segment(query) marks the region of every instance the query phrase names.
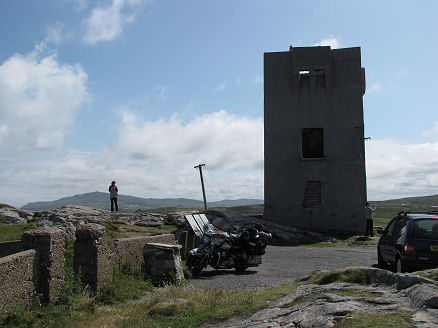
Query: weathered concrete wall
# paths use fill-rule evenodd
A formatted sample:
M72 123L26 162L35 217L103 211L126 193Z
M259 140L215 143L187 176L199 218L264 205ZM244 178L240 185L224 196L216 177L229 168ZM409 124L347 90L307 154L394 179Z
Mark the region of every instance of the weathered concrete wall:
M74 250L74 269L76 273L80 273L83 284L88 284L93 291L97 291L102 288L110 275L116 270L120 269L125 263L129 263L131 271L141 270L144 264L143 248L147 243L156 242L170 244L175 244L175 240L173 234L168 234L155 236L137 237L116 240L111 247L107 246L105 238L106 234L104 226L96 224L86 224L76 231L76 238Z
M43 227L23 233L21 241L23 249L34 249L36 252L37 261L34 270L36 273L36 289L38 293L43 295L43 301L48 302L53 302L57 300L61 294L64 283L64 264L65 260L64 256L65 240L63 233L58 228Z
M37 259L35 250L27 250L15 254L0 258L0 311L6 311L10 310L19 304L28 305L36 294L35 284L37 276L34 270Z
M23 251L22 245L20 240L15 240L17 241L1 242L0 243L0 258Z
M163 235L139 237L126 238L114 241L113 245L112 245L108 255L109 261L111 268L119 268L127 263L129 263L132 272L140 271L144 263L143 250L144 246L149 243L175 244L175 237L171 234L163 234Z
M149 243L144 246L143 251L145 267L145 274L153 279L160 278L168 278L172 276L179 281L184 278L180 253L181 245L170 245L158 243Z
M265 201L264 218L283 225L320 230L330 230L352 232L364 232L366 224L364 207L366 200L366 190L363 113L362 96L365 88L364 71L361 67L360 48L337 49L333 50L328 47L297 47L287 52L265 53L264 58L264 125ZM316 129L323 129L323 156L308 157L303 155L302 129ZM313 198L315 202L309 206L305 200ZM310 185L315 186L314 182L320 187L310 190Z

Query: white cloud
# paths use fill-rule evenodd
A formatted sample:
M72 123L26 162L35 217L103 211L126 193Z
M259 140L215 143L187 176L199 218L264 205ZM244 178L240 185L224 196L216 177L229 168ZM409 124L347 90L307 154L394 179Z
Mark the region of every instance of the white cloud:
M59 62L55 53L44 57L37 50L27 55L16 54L0 65L0 149L4 155L24 151L45 149L62 145L64 137L73 126L76 114L85 103L88 97L86 84L87 80L87 75L79 65L63 64Z
M377 93L381 92L382 88L383 88L381 84L379 83L376 83L372 84L368 89L367 87L366 93Z
M387 139L383 140L373 140L366 143L367 172L368 198L378 200L420 195L438 194L438 142L419 144L404 144L392 139Z
M212 175L226 193L217 194L218 188L207 188L207 200L248 197L263 198L263 122L261 118L240 117L221 111L197 117L185 124L175 116L171 118L153 121L146 120L128 111L124 111L114 139L99 152L87 153L70 150L61 150L28 155L22 154L6 159L8 170L0 170L0 177L2 184L0 191L0 201L16 204L39 200L50 200L69 195L97 190L105 192L110 181L116 178L121 193L144 197L184 197L201 199L202 195L200 188L199 174L193 167L200 163L206 163L206 179L210 185L217 185L209 180Z
M227 81L224 81L212 90L214 92L221 92L227 89L228 83Z
M337 38L333 37L328 37L330 38L322 39L321 39L319 43L315 44L315 46L329 46L333 49L339 48L340 44L340 42Z
M236 78L235 82L236 86L240 86L242 84L242 80L240 78Z
M95 44L101 42L111 41L121 35L125 26L131 24L135 21L137 12L140 8L140 6L145 2L142 0L113 0L109 6L105 7L97 7L93 9L90 16L85 22L86 28L84 39L88 44Z

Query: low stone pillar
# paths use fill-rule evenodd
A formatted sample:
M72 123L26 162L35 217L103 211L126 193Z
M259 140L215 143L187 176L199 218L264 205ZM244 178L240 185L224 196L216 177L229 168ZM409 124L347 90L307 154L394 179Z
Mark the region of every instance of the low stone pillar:
M145 274L153 279L172 276L176 279L180 280L184 278L180 253L181 245L172 245L157 243L149 243L144 246L143 251L145 266Z
M53 227L44 227L26 232L22 235L21 241L23 249L34 249L36 252L36 261L34 269L34 275L36 284L35 288L38 293L43 295L43 301L48 302L53 302L57 300L61 294L64 283L64 265L65 259L64 255L65 243L65 239L61 230Z
M182 246L180 252L181 257L184 259L188 258L187 257L188 249L188 243L187 245L188 239L188 231L181 231L176 235L177 243Z
M74 249L74 269L75 273L80 275L82 283L89 286L96 293L104 284L108 276L108 251L105 238L106 234L106 231L104 227L98 224L85 224L77 230L75 234L76 238Z

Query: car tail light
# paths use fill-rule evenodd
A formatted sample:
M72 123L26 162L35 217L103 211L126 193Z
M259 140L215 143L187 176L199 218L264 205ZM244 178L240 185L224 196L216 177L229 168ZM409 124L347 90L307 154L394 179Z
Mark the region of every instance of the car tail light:
M416 253L415 246L411 244L407 243L406 243L404 248L404 252L407 254L410 254L415 255Z

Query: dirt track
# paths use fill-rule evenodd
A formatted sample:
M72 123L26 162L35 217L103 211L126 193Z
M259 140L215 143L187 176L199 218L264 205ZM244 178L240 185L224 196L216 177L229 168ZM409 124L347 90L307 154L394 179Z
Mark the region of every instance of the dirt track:
M345 248L290 247L268 246L266 254L263 257L263 264L256 268L250 268L246 271L242 273L238 273L233 270L215 270L209 267L205 270L197 277L192 278L188 285L203 289L250 289L267 288L290 282L305 275L310 272L318 269L331 270L343 268L350 266L371 266L377 264L376 248L370 248L355 247Z

